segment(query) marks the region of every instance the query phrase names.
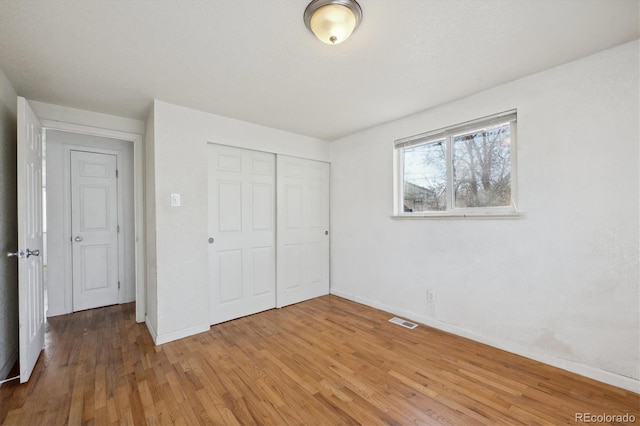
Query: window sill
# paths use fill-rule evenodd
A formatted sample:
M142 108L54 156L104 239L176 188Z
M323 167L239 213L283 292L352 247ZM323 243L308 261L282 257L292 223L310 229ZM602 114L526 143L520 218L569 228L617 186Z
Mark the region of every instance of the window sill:
M395 220L407 220L405 219L413 220L436 219L442 220L443 219L476 219L480 220L507 219L507 220L520 219L524 218L524 213L513 211L515 212L475 213L444 213L408 214L392 215L391 218Z

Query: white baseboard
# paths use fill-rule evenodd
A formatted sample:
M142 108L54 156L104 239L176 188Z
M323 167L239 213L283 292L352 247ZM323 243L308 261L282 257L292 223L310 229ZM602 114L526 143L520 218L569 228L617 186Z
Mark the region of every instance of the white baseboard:
M330 290L330 294L335 295L342 298L349 300L354 301L354 295L351 293L343 292L343 291L331 288Z
M0 380L6 380L12 368L17 361L19 352L18 353L18 348L16 348L5 363L0 370ZM0 386L2 386L1 383Z
M154 343L157 344L156 342L157 340L157 333L151 323L148 317L146 315L145 317L145 323Z
M180 330L169 333L159 335L152 325L147 317L145 320L145 322L153 340L156 345L160 345L166 343L193 335L208 331L210 328L210 324L204 324Z
M48 306L46 314L47 318L73 313L73 310L68 310L63 306ZM130 303L135 301L135 296L131 296L133 297L128 297L118 303L121 304Z
M337 291L331 291L334 295L400 316L419 323L500 349L586 377L640 394L640 380L624 376L583 364L554 356L537 352L521 346L481 335L463 328L397 308L379 302Z

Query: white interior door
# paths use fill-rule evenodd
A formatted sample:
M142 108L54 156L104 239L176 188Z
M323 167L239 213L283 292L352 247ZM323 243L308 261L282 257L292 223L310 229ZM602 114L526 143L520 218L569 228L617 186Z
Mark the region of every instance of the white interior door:
M329 291L329 163L278 155L277 160L277 248L278 252L277 261L277 306L281 307L330 293Z
M275 155L267 153L217 145L209 145L208 151L209 171L209 251L211 306L211 323L215 324L270 309L275 307Z
M8 254L18 256L19 304L19 345L20 383L27 382L34 368L44 344L44 293L42 269L43 233L42 178L42 129L40 123L25 98L18 97L18 140L17 155L18 227L18 252Z
M115 304L119 302L118 234L117 158L115 155L71 150L71 209L73 310L76 311Z

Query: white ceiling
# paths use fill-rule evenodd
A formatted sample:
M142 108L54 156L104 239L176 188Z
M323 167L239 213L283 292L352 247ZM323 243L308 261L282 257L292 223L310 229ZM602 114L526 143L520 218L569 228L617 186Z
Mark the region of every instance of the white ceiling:
M412 0L359 0L363 13L362 24L347 42L333 47L321 43L306 29L302 18L307 0L127 1L28 1L0 0L0 67L19 94L33 100L143 120L154 98L209 112L322 139L330 140L403 116L636 39L640 38L640 0Z

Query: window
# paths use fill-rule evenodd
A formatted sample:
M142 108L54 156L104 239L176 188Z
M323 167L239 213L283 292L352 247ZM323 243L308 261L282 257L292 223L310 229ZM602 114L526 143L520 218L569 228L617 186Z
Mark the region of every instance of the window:
M395 212L397 216L456 216L511 215L516 213L515 202L515 167L516 111L511 111L481 119L395 141L397 179Z

